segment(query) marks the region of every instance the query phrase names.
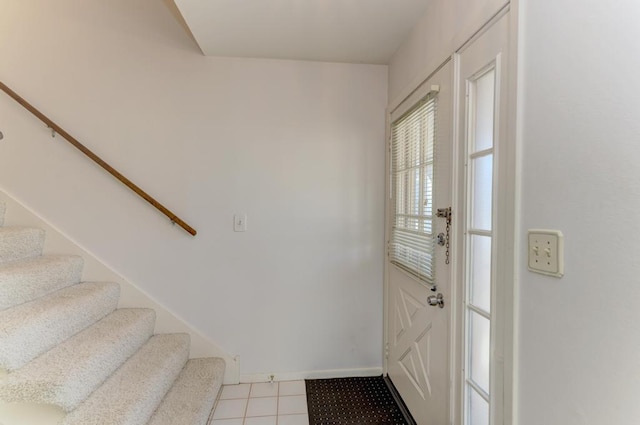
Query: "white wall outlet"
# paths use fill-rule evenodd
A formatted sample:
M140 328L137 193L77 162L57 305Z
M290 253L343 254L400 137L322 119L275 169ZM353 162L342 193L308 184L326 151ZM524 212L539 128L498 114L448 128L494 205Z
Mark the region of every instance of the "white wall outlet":
M235 214L234 217L234 231L237 232L243 232L247 231L247 215L245 214Z
M556 277L562 277L564 273L564 261L563 256L564 246L563 233L557 230L537 229L528 229L528 268L530 271Z

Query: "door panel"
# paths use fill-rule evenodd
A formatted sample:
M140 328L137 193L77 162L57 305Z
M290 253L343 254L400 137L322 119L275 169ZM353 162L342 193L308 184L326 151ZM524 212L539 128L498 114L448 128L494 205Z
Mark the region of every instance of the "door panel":
M387 352L386 369L388 374L417 423L421 425L444 425L448 423L449 411L449 327L450 305L450 266L445 263L445 246L435 245L435 291L429 286L387 260L386 317ZM451 127L452 101L451 78L452 68L448 63L422 86L428 88L438 87L437 99L433 194L433 209L449 207L451 203L452 179ZM430 89L424 89L403 103L392 115L392 121L402 114L428 93ZM434 218L433 234L446 233L446 222L444 218ZM440 293L444 296L444 308L429 305L428 298ZM388 205L389 210L388 233L393 219L393 205Z
M446 303L444 309L428 305L427 298L435 293L398 269L392 269L390 273L390 280L393 284L389 305L395 310L393 339L389 351L388 374L414 417L419 424L438 424L440 420L446 420L443 415L447 400L447 336Z

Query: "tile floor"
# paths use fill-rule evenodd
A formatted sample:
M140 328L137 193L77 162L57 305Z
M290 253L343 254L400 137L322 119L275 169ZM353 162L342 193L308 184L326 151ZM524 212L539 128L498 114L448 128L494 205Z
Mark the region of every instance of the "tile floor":
M221 395L215 409L211 425L309 425L308 421L305 382L301 380L269 383L262 383L231 385L223 386Z

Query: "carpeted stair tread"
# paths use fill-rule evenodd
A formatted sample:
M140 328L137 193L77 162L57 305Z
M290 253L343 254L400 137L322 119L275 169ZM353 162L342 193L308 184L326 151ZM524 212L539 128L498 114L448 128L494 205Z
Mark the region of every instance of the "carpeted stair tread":
M31 301L65 287L79 282L82 276L83 260L80 256L60 255L46 255L0 266L0 310Z
M177 424L206 425L215 401L223 382L225 363L222 358L201 358L189 360L169 392L165 397L147 425L173 425Z
M43 246L45 233L44 230L38 228L17 226L0 227L0 264L9 263L23 259L36 257L41 255Z
M115 283L83 283L66 288L24 304L0 312L0 368L14 370L23 366L28 362L96 322L116 309L119 297L119 285Z
M33 227L5 226L5 202L0 201L0 372L8 371L0 380L0 404L16 402L58 406L68 413L61 423L52 417L47 421L62 425L206 425L223 381L225 365L223 359L213 358L188 360L190 341L189 334L163 334L154 336L155 312L149 309L116 309L121 289L116 283L81 283L84 264L82 257L70 255L42 255L46 231Z
M66 416L61 425L143 425L147 422L183 368L188 358L190 340L188 334L162 334L153 337L80 406ZM193 425L191 424L173 420L174 425Z
M155 318L155 311L148 309L120 309L33 360L23 367L9 374L4 380L0 381L0 399L8 402L22 401L58 405L66 411L74 409L105 381L108 377L144 344L153 333Z

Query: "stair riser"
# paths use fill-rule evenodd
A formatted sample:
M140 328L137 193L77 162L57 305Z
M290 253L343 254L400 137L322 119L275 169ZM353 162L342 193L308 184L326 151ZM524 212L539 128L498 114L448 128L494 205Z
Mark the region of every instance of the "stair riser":
M119 295L119 286L115 284L81 284L57 292L49 296L0 313L0 321L3 325L0 334L0 367L10 370L18 369L30 361L101 319L113 311L117 306Z
M78 283L81 279L83 267L83 261L81 257L73 256L60 256L50 257L46 256L29 261L0 266L0 311L31 301L68 286Z
M44 232L42 229L28 228L23 228L18 230L14 228L2 228L0 231L0 264L5 264L21 260L41 256L44 242Z

